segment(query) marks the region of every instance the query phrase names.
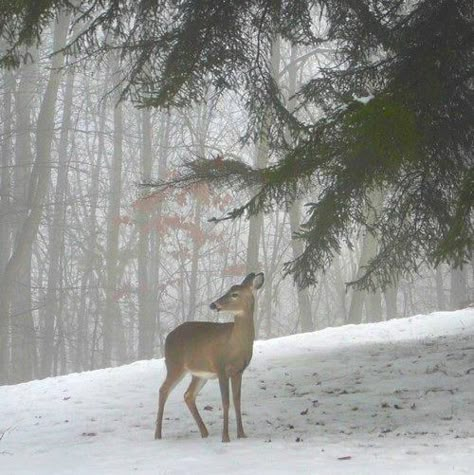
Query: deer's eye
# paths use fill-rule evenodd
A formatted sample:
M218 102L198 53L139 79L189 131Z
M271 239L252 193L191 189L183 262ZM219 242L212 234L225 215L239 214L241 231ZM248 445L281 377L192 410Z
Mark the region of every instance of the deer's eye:
M240 295L236 292L233 292L231 295L231 297L235 299L236 298Z

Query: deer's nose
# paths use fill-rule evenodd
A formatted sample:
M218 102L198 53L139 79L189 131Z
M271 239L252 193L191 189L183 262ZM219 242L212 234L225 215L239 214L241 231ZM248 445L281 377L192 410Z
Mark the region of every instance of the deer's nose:
M218 312L219 308L218 305L214 302L213 301L210 305L210 309L213 310L217 310Z

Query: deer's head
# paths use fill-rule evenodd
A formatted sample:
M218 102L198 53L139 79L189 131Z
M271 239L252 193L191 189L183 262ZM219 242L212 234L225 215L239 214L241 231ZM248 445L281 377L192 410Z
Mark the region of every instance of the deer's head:
M249 273L240 284L234 285L221 297L210 304L212 310L228 312L236 316L248 313L253 307L256 289L257 290L261 288L264 282L264 273Z

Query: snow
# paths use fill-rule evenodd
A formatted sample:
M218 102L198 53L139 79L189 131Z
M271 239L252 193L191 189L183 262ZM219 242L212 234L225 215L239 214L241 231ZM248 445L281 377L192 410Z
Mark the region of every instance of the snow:
M372 94L368 94L370 95L359 97L354 97L354 100L363 104L366 105L373 99L374 99L374 96Z
M218 383L210 381L198 397L198 406L210 432L209 439L201 439L196 426L183 401L187 381L181 383L170 396L165 410L164 440L153 441L158 389L164 376L163 360L140 361L126 366L69 375L0 388L0 474L124 474L137 473L170 474L361 474L429 474L474 473L474 312L472 308L453 312L442 312L374 324L351 325L255 343L254 358L244 375L242 401L247 439L235 439L235 422L231 411L231 443L221 444L221 413Z

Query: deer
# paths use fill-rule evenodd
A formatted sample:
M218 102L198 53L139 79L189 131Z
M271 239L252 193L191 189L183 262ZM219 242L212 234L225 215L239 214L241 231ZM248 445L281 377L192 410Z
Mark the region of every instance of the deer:
M240 284L231 286L225 294L210 304L210 309L219 312L228 312L234 316L234 321L225 323L198 321L185 322L169 333L165 341L165 362L167 375L159 391L159 404L156 422L155 439L162 439L162 425L165 403L170 393L186 374L191 374L192 379L184 395L185 402L198 426L202 438L208 437L209 433L199 413L195 402L198 394L209 379L218 379L222 399L223 419L222 442L229 442L229 378L231 382L233 399L236 417L238 438L247 438L242 425L241 406L241 386L243 373L251 361L255 336L254 323L253 319L256 291L261 288L264 282L264 273L249 273Z

